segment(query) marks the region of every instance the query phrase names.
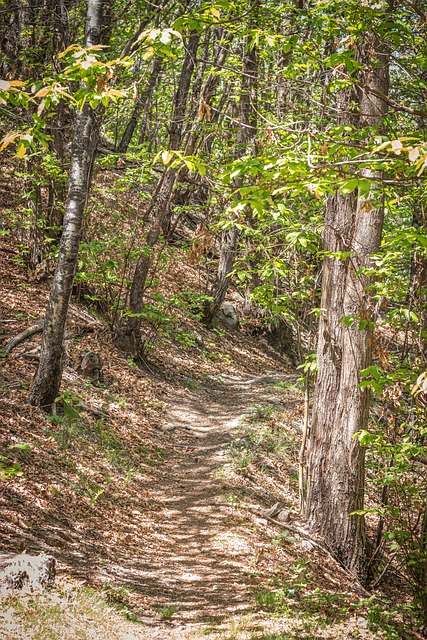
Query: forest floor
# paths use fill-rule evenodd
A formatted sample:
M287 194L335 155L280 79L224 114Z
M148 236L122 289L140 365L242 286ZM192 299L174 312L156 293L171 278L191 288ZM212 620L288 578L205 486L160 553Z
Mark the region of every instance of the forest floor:
M57 586L40 595L18 594L4 598L0 604L0 640L64 638L188 640L198 638L233 640L402 637L386 608L393 608L393 596L378 592L370 601L350 575L302 532L298 517L297 464L303 418L303 397L298 371L246 330L219 329L212 333L187 316L168 336L159 337L150 356L149 369L143 372L116 350L101 318L73 299L68 327L71 334L62 390L64 414L49 418L25 402L34 372L34 352L40 340L38 335L2 357L0 376L0 452L3 464L23 473L0 481L0 551L53 554L57 562ZM2 345L43 316L49 282L31 279L19 259L13 238L5 238L0 253L0 277L2 284L1 334ZM78 360L87 350L98 352L103 358L102 383L93 383L79 372ZM269 521L266 512L277 502L288 514L288 523ZM188 279L189 268L178 262L171 280ZM183 344L182 337L197 334L204 345Z

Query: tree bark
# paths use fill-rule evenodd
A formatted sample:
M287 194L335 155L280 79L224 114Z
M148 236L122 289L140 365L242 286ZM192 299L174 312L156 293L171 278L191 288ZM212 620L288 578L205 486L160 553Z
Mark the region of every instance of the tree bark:
M150 75L146 89L139 96L135 105L128 123L123 134L117 149L119 153L126 153L133 135L143 111L147 112L149 106L156 86L158 82L161 71L162 63L162 57L156 56L153 61Z
M93 139L95 132L95 112L86 101L82 110L78 112L74 128L67 199L65 206L63 228L57 265L52 284L44 324L40 360L29 397L29 403L41 407L46 411L50 411L59 391L63 368L64 353L63 340L68 309L77 263L83 216L85 206L91 167L95 146ZM90 47L99 44L105 0L89 0L87 11L84 47Z
M140 338L141 316L143 305L143 295L151 262L152 250L157 243L170 210L170 201L178 172L178 169L166 169L156 187L147 215L149 221L144 248L140 255L135 268L130 293L129 307L130 313L126 326L118 338L118 345L133 352L136 356L140 348ZM185 48L185 56L176 93L174 99L174 107L170 125L169 150L176 150L180 148L189 92L195 65L197 51L200 39L200 33L191 33Z
M239 108L240 125L236 137L236 157L241 158L247 151L252 143L252 153L256 153L257 120L256 111L258 72L257 49L248 37L245 45ZM207 327L212 326L213 321L225 298L230 282L230 275L232 271L240 235L237 227L233 225L222 234L220 257L217 274L209 294L212 299L205 304L203 319ZM243 186L242 178L236 178L233 185L236 190ZM257 12L257 5L253 10Z
M193 108L189 118L190 126L185 144L185 155L191 155L195 152L202 129L201 125L204 117L211 122L212 119L210 113L211 104L221 80L221 75L217 72L224 64L229 53L229 48L232 38L231 34L224 35L223 31L218 29L215 33L214 58L212 65L214 72L209 75L203 87L201 85L201 77L197 87L198 91L193 90ZM189 171L184 168L180 173L180 177Z
M363 515L350 515L355 511L364 509L364 451L354 434L367 427L369 408L369 390L359 387L361 369L367 368L372 362L372 329L365 322L359 327L361 321L371 321L371 307L367 287L371 280L358 270L371 265L371 256L380 248L383 220L383 207L376 204L372 191L365 197L338 193L328 199L323 244L326 252L351 252L348 259L329 257L325 259L322 286L321 314L317 349L318 371L314 394L308 451L308 472L305 514L311 527L321 534L332 553L352 572L364 581L366 577L366 535ZM367 69L359 85L359 112L358 121L361 126L380 126L388 105L374 95L375 90L387 96L388 88L388 51L376 36L367 36L361 58ZM342 93L340 122L355 122L351 115L351 105L355 97L350 90ZM375 181L382 175L365 169L362 175ZM341 321L347 315L357 319L349 327Z

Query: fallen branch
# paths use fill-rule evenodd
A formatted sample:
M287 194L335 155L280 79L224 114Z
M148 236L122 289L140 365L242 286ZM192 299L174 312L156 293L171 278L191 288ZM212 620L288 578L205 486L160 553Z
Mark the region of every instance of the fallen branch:
M19 255L19 253L17 251L4 246L5 245L0 245L0 251L13 255Z
M38 319L37 323L28 328L9 341L5 346L4 350L7 355L17 346L31 337L43 332L44 319Z
M111 417L110 415L85 403L81 401L79 401L79 407L85 411L94 415L97 417L100 417L108 419Z

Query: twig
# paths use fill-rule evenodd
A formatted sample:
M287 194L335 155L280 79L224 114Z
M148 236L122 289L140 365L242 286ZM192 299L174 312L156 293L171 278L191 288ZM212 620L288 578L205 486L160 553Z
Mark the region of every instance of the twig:
M15 250L9 248L2 245L0 245L0 251L2 251L9 254L16 255L20 255L18 254L20 253Z
M427 12L425 12L420 8L413 2L410 0L406 0L406 4L407 4L421 17L424 22L427 22Z
M389 567L393 560L396 555L397 551L395 553L391 555L386 565L383 570L379 576L370 586L372 590L376 588L382 580Z
M427 111L423 110L418 110L407 107L390 98L381 92L376 90L371 87L369 87L368 91L375 96L379 98L398 111L399 111L423 117L427 114Z

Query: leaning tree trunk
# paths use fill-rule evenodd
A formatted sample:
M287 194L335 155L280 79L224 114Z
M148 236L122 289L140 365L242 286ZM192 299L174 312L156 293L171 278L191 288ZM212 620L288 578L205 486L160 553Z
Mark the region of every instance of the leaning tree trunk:
M51 288L44 325L40 361L29 397L29 402L50 411L59 391L63 369L64 349L63 345L65 325L74 278L76 270L83 215L89 183L90 168L94 151L93 137L95 133L95 112L86 101L82 110L78 112L74 128L67 199L65 206L63 228L57 265ZM85 48L99 44L105 0L88 0L85 34Z
M251 142L253 147L252 152L255 151L257 128L256 103L257 99L258 68L257 51L255 46L248 37L245 47L239 108L240 124L236 138L236 158L242 157L247 152ZM237 227L233 225L222 234L220 256L217 274L209 293L210 299L205 305L203 319L206 325L210 327L224 300L230 283L230 277L233 267L240 235ZM235 178L233 185L236 190L240 189L243 185L242 178ZM259 7L255 4L254 11Z
M202 125L203 121L212 121L211 109L212 101L220 84L222 77L220 73L229 53L229 48L232 41L232 34L225 34L222 29L215 30L215 42L213 48L212 70L202 88L201 79L197 86L198 91L193 89L193 107L189 117L190 127L185 144L185 155L193 155L198 145L200 138L203 134L203 129ZM189 172L185 166L180 172L180 179L184 177ZM207 52L205 56L207 59Z
M156 56L153 61L150 76L146 88L138 97L130 118L117 148L118 153L126 153L135 130L137 126L142 113L148 109L156 86L160 76L162 64L162 59L160 56Z
M364 506L364 451L354 434L367 427L369 407L369 390L359 387L361 380L360 371L372 363L372 350L371 307L367 288L371 280L359 270L371 265L371 255L377 252L380 246L383 221L383 207L378 205L378 193L371 192L367 198L338 194L328 199L323 244L325 251L335 253L352 252L348 259L332 257L325 258L322 286L321 315L317 350L318 372L313 399L312 420L309 438L307 491L305 514L309 523L324 539L329 548L343 564L363 581L366 577L366 536L363 515L351 515ZM387 110L385 98L388 90L388 56L386 48L374 36L366 38L362 59L369 67L360 83L359 98L360 115L358 120L361 126L379 126ZM348 122L351 106L356 96L350 90L341 94L341 122ZM363 177L376 181L382 176L377 172L363 170ZM342 321L348 315L357 319L349 326Z
M151 262L152 250L157 243L169 214L171 197L179 170L166 168L156 187L147 215L149 220L144 249L139 257L134 273L130 293L129 307L130 313L125 327L120 330L117 339L118 346L131 351L137 357L140 346L141 313L143 306L143 295ZM181 144L189 91L195 65L197 51L200 39L200 33L191 33L185 48L185 56L176 93L174 99L174 107L170 127L169 150L179 150Z

